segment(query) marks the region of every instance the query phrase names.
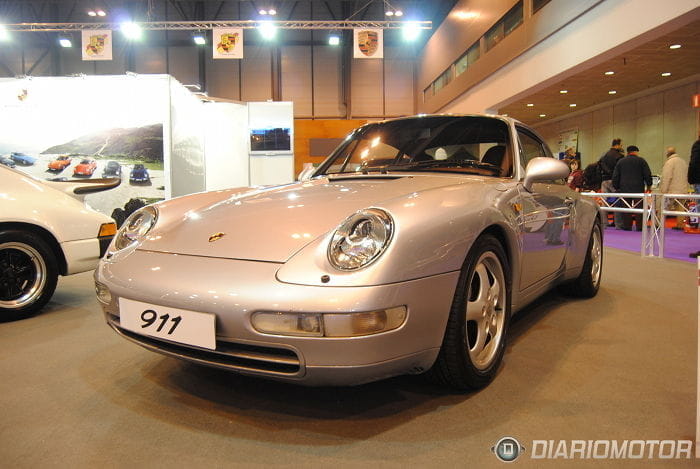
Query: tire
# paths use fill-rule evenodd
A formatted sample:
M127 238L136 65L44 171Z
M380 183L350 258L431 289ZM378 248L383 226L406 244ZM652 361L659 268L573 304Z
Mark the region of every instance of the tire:
M596 221L593 227L589 241L585 260L581 272L577 278L563 286L564 292L571 296L586 298L592 298L598 293L602 272L603 257L602 238L602 234L600 224Z
M49 301L55 291L58 274L57 261L52 251L44 240L37 235L30 232L15 230L0 231L0 322L26 318L38 311Z
M478 238L469 252L461 271L441 348L436 361L429 373L432 378L441 384L457 391L468 391L482 388L492 381L497 372L503 357L510 318L511 278L508 261L503 248L499 241L491 235L486 234Z

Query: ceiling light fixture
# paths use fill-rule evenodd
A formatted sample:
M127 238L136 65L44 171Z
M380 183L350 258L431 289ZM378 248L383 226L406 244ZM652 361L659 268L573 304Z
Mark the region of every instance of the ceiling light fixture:
M96 11L97 16L104 17L106 16L106 12L105 11L100 9Z
M678 49L682 47L682 45L680 44L673 44L668 47L671 49Z
M532 107L535 105L532 103L527 103L526 106L528 107Z
M394 14L394 12L390 10L386 10L388 11L385 11L385 15L389 17L393 16Z
M613 75L616 73L613 71L607 71L603 74L608 75Z
M93 10L88 10L87 13L87 15L93 17L97 16L97 12Z
M613 95L617 93L617 91L615 90L611 90L607 92L609 93L607 94Z
M133 22L128 21L121 24L120 28L122 32L126 38L136 40L140 39L142 34L142 30L140 26Z
M568 92L568 90L560 90L559 93L562 94L567 94Z
M414 41L420 37L421 30L418 24L414 22L408 22L403 25L402 31L403 39L407 41Z
M193 40L196 45L202 45L206 44L206 38L204 33L200 31L193 33L193 37L192 35Z
M546 114L539 114L539 117L543 118L541 117L546 117Z
M330 33L328 37L328 44L334 46L336 46L340 44L340 37L338 33Z
M10 37L8 32L5 26L1 24L0 25L0 41L5 41L9 40Z
M577 106L577 104L573 103L572 102L569 106L569 107L573 107L572 108Z
M666 77L671 76L671 73L669 72L665 72L661 73L662 78L663 77Z
M70 37L66 36L59 36L59 37L58 41L61 47L68 48L72 47L72 41Z
M267 15L273 16L277 14L277 13L276 9L272 8L267 8L269 9L261 9L259 10L259 14L264 16Z
M401 10L397 10L396 12L395 10L395 16L397 17L401 17L403 16L403 12Z
M258 25L258 29L263 39L268 40L273 40L277 33L277 28L272 22L268 21L261 21Z

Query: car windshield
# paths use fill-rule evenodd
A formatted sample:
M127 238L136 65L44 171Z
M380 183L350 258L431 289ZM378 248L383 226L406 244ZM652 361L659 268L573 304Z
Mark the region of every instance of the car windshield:
M507 177L512 175L512 160L509 149L509 131L506 122L497 118L477 116L431 116L398 120L366 125L352 133L321 166L315 175L403 171L442 171L475 174L496 177Z
M145 169L143 165L141 164L136 164L134 167L135 170L140 170Z
M90 164L91 162L91 160L87 159L83 159L81 162L81 164Z
M70 159L66 156L59 156L56 160L63 161Z

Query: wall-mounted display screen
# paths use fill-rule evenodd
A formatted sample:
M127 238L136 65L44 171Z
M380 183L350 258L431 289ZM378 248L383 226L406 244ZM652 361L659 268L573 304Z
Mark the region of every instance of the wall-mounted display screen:
M270 152L291 151L290 128L273 128L271 129L251 129L250 134L251 152Z

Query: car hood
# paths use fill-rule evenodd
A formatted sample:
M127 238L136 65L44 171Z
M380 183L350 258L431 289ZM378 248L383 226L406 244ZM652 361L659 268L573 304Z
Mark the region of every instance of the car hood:
M399 200L426 190L484 180L480 178L439 176L412 176L373 178L348 178L332 180L323 179L265 189L251 190L232 194L227 192L198 194L159 204L159 220L156 227L138 249L190 255L275 262L284 262L305 245L335 228L346 218L358 210L369 207L387 207Z

